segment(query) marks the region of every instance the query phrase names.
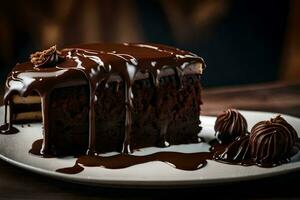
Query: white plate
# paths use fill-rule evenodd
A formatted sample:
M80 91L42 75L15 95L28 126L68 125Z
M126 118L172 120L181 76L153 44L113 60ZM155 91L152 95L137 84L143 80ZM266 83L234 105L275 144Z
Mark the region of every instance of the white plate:
M0 158L12 164L39 174L62 180L84 184L92 185L120 187L164 187L177 186L175 187L198 185L229 182L254 179L282 174L300 169L300 153L294 156L291 162L274 168L262 168L255 166L249 166L247 167L235 165L224 164L209 160L207 166L195 171L189 171L179 170L172 167L165 163L157 161L142 164L122 169L108 169L97 167L85 167L84 171L78 174L70 175L59 173L55 171L59 168L69 167L73 166L75 162L75 158L41 158L28 153L33 142L42 137L41 124L31 124L31 128L26 125L22 126L15 126L21 131L17 134L13 135L0 135ZM164 148L163 151L193 152L208 151L209 145L203 143L199 144L180 145ZM271 113L247 111L241 111L247 120L250 128L257 122L261 120L266 120L277 115L275 113ZM213 128L216 117L201 116L202 125L203 129L201 133L202 137L214 138L214 133ZM300 119L294 117L283 115L284 118L300 133ZM162 149L154 148L146 148L134 153L137 155L146 154L158 151L162 151ZM2 106L0 109L0 123L3 120L4 110Z

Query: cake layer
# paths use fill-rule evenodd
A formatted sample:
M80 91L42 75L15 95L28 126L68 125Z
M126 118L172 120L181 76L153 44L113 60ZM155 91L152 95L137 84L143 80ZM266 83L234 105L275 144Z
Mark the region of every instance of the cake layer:
M14 95L12 98L11 103L11 108L12 122L15 123L21 123L38 122L42 122L41 98L39 95L35 93L26 97L22 97L18 95Z
M200 91L200 79L199 75L184 75L183 80L182 88L178 89L179 86L175 76L167 76L160 79L160 87L156 88L150 79L136 81L133 86L133 94L134 98L133 103L132 129L130 141L131 148L135 149L150 146L163 146L172 144L193 143L198 142L198 134L200 131L199 122L199 116L201 100ZM50 132L49 143L50 153L59 156L72 155L77 153L82 154L87 150L89 136L88 132L89 128L89 122L88 118L89 112L89 89L87 85L62 88L53 91L50 102ZM96 117L95 122L96 126L95 145L97 152L122 151L125 131L125 106L124 104L125 92L124 82L112 82L105 85L101 85L97 91L98 100L95 106Z
M13 95L11 99L12 103L12 122L15 123L41 122L42 120L41 97L34 91L30 95L26 96L20 96L19 94ZM88 84L88 83L84 76L78 71L74 70L71 75L72 78L68 77L64 77L60 80L60 84L56 84L56 89L70 86L74 86L79 85ZM202 63L191 63L184 68L182 73L185 75L201 74L203 66ZM162 78L168 76L175 76L175 72L173 69L165 67L167 68L162 69L158 78ZM135 77L135 81L137 81L151 78L149 74L144 72L138 71ZM122 82L122 77L116 74L109 77L107 81L108 83L113 82ZM15 85L18 81L11 80L9 84Z

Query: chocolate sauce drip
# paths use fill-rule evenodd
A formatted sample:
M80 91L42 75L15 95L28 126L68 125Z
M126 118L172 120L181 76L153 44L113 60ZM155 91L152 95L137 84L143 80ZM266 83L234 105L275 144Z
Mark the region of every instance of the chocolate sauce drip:
M56 172L67 174L77 174L83 171L84 169L85 168L81 166L76 162L74 166L73 167L65 168L57 169Z
M48 143L49 139L49 93L45 93L41 95L42 102L41 100L42 106L43 124L43 134L44 138L43 143L43 151L44 153L48 153L49 151L49 147Z
M15 134L19 132L19 130L17 128L13 127L12 122L11 124L12 118L11 120L12 116L12 113L11 115L12 111L11 112L12 108L12 105L8 102L10 101L5 101L5 107L4 120L4 124L0 126L0 133L6 135ZM9 109L9 118L10 118L8 122L7 120L8 110L6 109Z
M79 85L87 82L89 84L90 92L89 129L89 136L88 155L94 155L95 151L95 104L98 98L96 94L97 87L102 84L106 84L109 79L114 79L117 75L125 84L125 108L126 112L123 148L123 153L131 153L130 143L132 120L132 112L134 108L132 104L132 86L135 80L147 75L152 76L156 86L159 87L159 76L165 74L168 69L172 69L178 78L180 87L181 80L184 73L185 69L190 70L189 65L200 63L201 67L191 73L200 73L205 66L203 59L189 52L166 46L161 45L143 44L90 44L75 46L61 50L58 55L64 58L64 60L57 59L58 52L55 47L43 52L38 52L32 56L33 62L22 63L16 66L8 77L6 84L6 91L4 99L8 100L16 93L22 96L26 96L35 91L41 96L42 100L44 142L43 152L47 153L49 132L48 121L49 121L48 110L49 98L53 89L72 85Z
M167 142L166 140L166 135L168 128L169 121L166 119L162 120L160 122L160 146L163 147L169 146L168 140Z
M6 123L0 126L0 132L1 134L6 135L15 134L19 132L20 131L16 128L12 126L11 125L10 123Z
M32 155L42 156L44 155L41 150L42 150L43 143L43 139L40 139L36 141L32 144L32 147L29 151L29 153L34 154Z

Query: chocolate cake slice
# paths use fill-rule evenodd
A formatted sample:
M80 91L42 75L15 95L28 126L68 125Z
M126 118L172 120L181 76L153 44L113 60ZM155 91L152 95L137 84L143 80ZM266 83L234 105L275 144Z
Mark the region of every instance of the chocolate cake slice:
M32 54L30 62L18 64L12 71L7 78L4 102L10 112L9 119L4 122L11 128L13 123L23 123L27 121L42 121L44 138L43 149L44 154L60 156L80 154L91 154L114 151L129 153L136 149L151 146L157 146L162 147L174 144L197 143L200 130L200 122L199 118L201 101L201 90L200 77L205 66L202 58L192 53L163 45L126 43L122 44L88 44L73 46L58 51L55 46L45 51Z

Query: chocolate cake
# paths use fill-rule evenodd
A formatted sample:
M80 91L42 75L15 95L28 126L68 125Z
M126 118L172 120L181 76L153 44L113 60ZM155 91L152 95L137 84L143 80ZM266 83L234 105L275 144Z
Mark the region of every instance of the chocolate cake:
M86 44L69 47L58 51L55 46L41 52L36 52L30 56L30 62L17 64L7 78L4 100L6 113L4 125L1 129L2 133L10 133L18 131L13 127L13 123L21 123L35 121L43 121L43 153L58 156L81 154L87 153L91 155L103 152L115 151L125 153L129 153L136 149L149 146L157 146L162 147L174 144L193 143L199 142L198 135L201 129L199 117L201 101L201 89L200 78L205 65L203 59L192 53L163 45L123 43L124 44Z

